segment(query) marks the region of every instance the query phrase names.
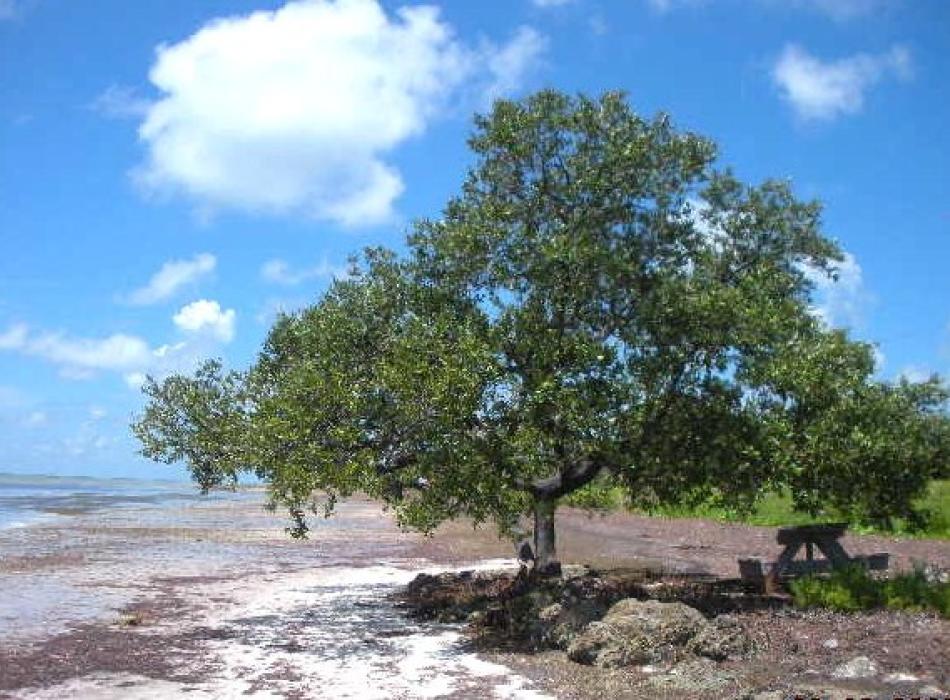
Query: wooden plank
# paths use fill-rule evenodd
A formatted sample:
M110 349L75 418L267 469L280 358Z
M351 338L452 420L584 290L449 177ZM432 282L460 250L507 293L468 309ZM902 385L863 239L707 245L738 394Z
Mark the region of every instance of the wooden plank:
M822 524L784 527L778 529L777 542L784 545L792 544L798 542L816 541L817 539L830 537L836 539L842 536L847 529L847 523L828 523Z

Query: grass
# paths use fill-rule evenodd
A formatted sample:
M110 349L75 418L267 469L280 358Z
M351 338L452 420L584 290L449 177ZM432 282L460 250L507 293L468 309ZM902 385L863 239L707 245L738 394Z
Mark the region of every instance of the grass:
M809 576L790 582L789 586L795 605L802 608L822 607L844 612L851 612L881 608L918 612L922 611L935 612L945 618L950 618L950 583L928 581L923 571L899 574L887 579L874 578L863 567L857 566L838 570L826 577Z
M801 525L847 519L833 511L815 517L794 510L789 495L770 493L761 499L752 513L745 514L710 504L702 504L696 507L661 507L650 514L676 518L687 517L705 518L728 522L736 522L764 526L778 526ZM924 528L912 529L905 522L898 520L894 523L894 529L887 531L868 526L855 525L849 526L852 531L867 534L889 534L915 538L950 539L950 480L932 482L926 495L916 504L930 515Z
M815 517L793 510L791 498L785 494L769 493L761 499L752 513L744 513L707 503L692 507L682 506L663 506L644 514L675 518L704 518L727 522L736 522L771 527L801 525L847 519L833 511ZM906 523L897 520L893 530L887 531L860 525L853 525L849 528L854 532L897 535L906 537L936 539L950 539L950 480L932 481L927 494L916 505L930 514L927 523L923 529L910 529ZM609 489L606 493L602 490L596 498L591 494L580 493L569 500L574 506L609 510L622 507L622 494L620 490Z

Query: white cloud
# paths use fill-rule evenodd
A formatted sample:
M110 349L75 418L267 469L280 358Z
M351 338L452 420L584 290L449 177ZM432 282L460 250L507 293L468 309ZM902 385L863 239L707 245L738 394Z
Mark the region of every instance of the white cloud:
M148 362L150 351L147 343L139 337L122 334L115 334L102 339L90 338L71 338L55 333L46 333L29 338L24 347L25 352L63 366L68 369L78 370L80 375L86 372L98 370L119 370L139 366Z
M872 354L874 362L874 368L876 373L880 374L885 366L887 361L885 353L881 350L879 346L875 345L872 349Z
M0 350L14 350L21 349L25 344L27 339L28 329L25 324L14 324L1 334L0 332Z
M325 258L317 266L294 270L287 262L281 259L272 259L263 264L260 273L262 278L266 281L285 286L295 286L312 279L344 279L348 277L348 269L344 266L332 265Z
M863 324L864 316L868 306L874 299L865 286L861 267L851 253L845 253L842 261L835 264L836 279L831 278L819 270L806 266L802 269L815 288L816 304L812 309L814 314L833 327L859 327Z
M118 119L138 117L145 117L152 105L150 101L139 95L136 89L132 87L112 84L101 93L90 103L89 108L98 113L110 118Z
M521 27L516 32L511 41L502 46L489 45L485 48L486 62L491 79L484 91L483 102L488 104L495 99L517 90L525 75L545 51L547 44L546 38L530 27Z
M217 301L203 299L191 303L181 308L173 318L175 325L187 333L199 333L208 332L214 337L224 342L229 342L234 338L236 313L233 309L223 310ZM176 349L173 345L170 349Z
M150 279L146 285L130 293L127 298L128 302L137 305L145 305L155 303L169 298L182 288L213 272L216 266L216 256L206 253L202 253L189 260L174 260L166 262Z
M76 337L47 332L31 332L23 325L14 326L0 335L0 339L16 341L0 344L0 350L16 351L23 355L42 359L58 367L61 377L77 380L88 379L103 371L120 373L130 385L141 384L147 372L161 378L173 373L190 371L205 357L212 353L219 342L228 342L233 338L235 315L233 310L221 311L216 302L199 302L199 306L191 305L184 307L174 319L179 328L188 332L188 338L174 344L166 344L153 348L142 338L120 333L101 338ZM94 419L101 418L98 408L92 408L89 415ZM0 408L4 394L0 390Z
M867 90L886 77L893 76L903 80L909 79L912 71L912 62L909 51L905 47L895 46L885 53L874 55L862 53L835 61L825 62L811 55L799 46L791 44L786 47L773 68L772 78L782 95L791 105L798 116L805 120L829 120L844 115L857 113L862 110Z
M147 376L145 372L132 372L124 375L123 379L130 388L136 390L140 389L145 383Z
M223 208L284 214L301 214L350 226L386 221L405 185L387 156L409 139L421 135L440 113L472 91L509 89L520 81L544 43L533 30L522 29L504 46L485 43L474 49L459 41L434 6L403 7L389 17L376 0L297 0L277 10L215 20L178 44L160 46L149 78L162 94L151 106L138 131L148 153L135 178L149 192L185 195L208 212Z
M574 1L572 0L532 0L532 4L540 8L548 8L561 6L566 5Z
M910 382L917 383L925 381L936 373L920 365L909 365L902 369L898 376L899 379L905 379Z

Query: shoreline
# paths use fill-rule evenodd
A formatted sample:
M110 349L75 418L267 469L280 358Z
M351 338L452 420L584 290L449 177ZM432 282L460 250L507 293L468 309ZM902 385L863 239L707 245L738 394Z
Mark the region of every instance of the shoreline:
M456 555L451 546L397 530L376 505L358 500L343 504L336 519L316 521L310 540L293 541L284 533L285 520L262 510L256 501L213 501L134 510L120 509L65 518L0 534L0 585L19 592L0 603L0 698L42 698L289 697L505 697L539 700L548 697L533 690L526 679L469 651L458 626L414 624L403 618L388 596L422 571L440 571L453 565L465 568L516 566L513 561Z
M310 540L292 540L284 533L285 518L263 511L255 500L209 500L91 513L0 533L0 586L17 592L20 604L0 603L0 698L45 698L286 697L501 697L522 699L624 697L644 678L629 670L608 672L575 665L550 650L528 655L503 649L476 647L459 626L408 620L386 597L420 572L513 566L510 544L498 541L490 530L473 531L466 523L447 523L431 538L399 531L378 505L356 499L343 503L333 520L314 519ZM774 530L701 521L674 521L622 514L592 517L565 509L558 530L564 558L617 567L658 568L669 573L733 574L736 555L774 553ZM911 616L790 615L763 644L769 658L785 671L823 654L830 663L865 649L876 634L890 646L909 633L906 643L934 643L950 634L950 624ZM883 542L885 547L901 546L900 563L925 555L944 568L950 565L950 545L942 541ZM882 548L882 537L850 537L845 546L858 552ZM910 656L890 650L881 660L901 671ZM837 635L842 647L830 654L814 636ZM762 627L774 621L753 613L745 622ZM803 649L800 660L783 658L796 643ZM950 658L929 655L930 662L950 667Z

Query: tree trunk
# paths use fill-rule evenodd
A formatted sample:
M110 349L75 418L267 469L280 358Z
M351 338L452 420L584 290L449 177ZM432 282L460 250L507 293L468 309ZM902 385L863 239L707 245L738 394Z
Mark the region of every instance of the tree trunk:
M561 563L557 560L554 518L557 503L555 499L537 499L534 505L534 544L535 554L534 573L543 576L558 576L561 572Z

